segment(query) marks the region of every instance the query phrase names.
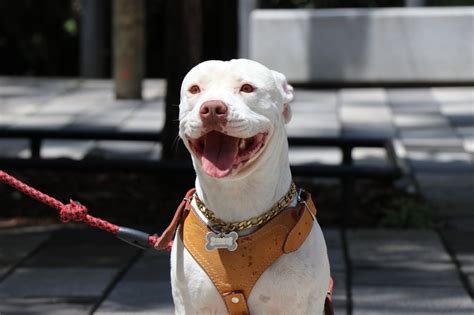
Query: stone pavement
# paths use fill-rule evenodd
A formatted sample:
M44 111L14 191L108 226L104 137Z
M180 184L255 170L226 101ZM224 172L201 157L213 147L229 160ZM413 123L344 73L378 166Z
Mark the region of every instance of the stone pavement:
M123 243L106 233L85 228L51 226L45 227L8 229L0 230L0 314L173 314L173 307L169 277L169 255L151 250L143 252ZM448 238L447 243L462 248L455 248L455 254L447 250L439 234L433 231L359 230L349 230L325 229L324 231L336 286L334 293L336 314L474 314L474 304L462 277L459 262L463 271L470 275L471 284L474 271L474 232L462 242Z
M296 99L292 105L293 119L287 128L290 135L349 137L371 137L384 135L394 139L398 158L403 161L413 189L418 189L435 206L436 214L448 221L448 228L440 231L351 230L324 230L336 283L335 300L338 314L474 314L473 296L474 284L474 87L437 87L433 88L363 88L324 90L296 89ZM151 252L143 253L119 242L103 233L92 230L51 228L9 229L0 230L0 314L116 314L171 313L173 308L170 297L167 255ZM164 82L158 79L145 82L144 101L117 101L113 99L110 81L102 80L0 78L0 129L30 127L52 129L100 128L110 130L142 130L159 131L163 125L163 104ZM136 159L158 159L161 149L159 144L101 141L49 141L44 142L42 153L44 158L65 157L77 159L88 157L118 157ZM327 164L338 164L341 160L341 151L330 148L291 148L290 157L292 164L318 161ZM29 157L27 140L0 139L0 157ZM380 149L358 148L352 153L357 164L379 165L386 163L385 152Z

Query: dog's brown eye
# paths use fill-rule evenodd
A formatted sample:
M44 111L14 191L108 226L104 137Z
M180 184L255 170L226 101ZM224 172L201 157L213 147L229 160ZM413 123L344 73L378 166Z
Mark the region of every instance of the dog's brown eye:
M240 91L246 93L252 93L255 89L254 87L249 84L245 84L241 87Z
M201 91L198 85L194 85L192 86L187 90L192 94L197 94L201 92Z

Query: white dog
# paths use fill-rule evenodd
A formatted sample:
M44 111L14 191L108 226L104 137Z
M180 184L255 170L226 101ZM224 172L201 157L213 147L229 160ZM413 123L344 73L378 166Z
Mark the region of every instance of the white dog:
M180 136L191 153L196 175L196 193L199 200L221 220L227 223L242 221L259 216L266 212L287 193L292 181L288 156L288 146L285 124L292 118L289 103L293 98L293 90L282 74L271 70L254 61L241 59L228 61L206 61L193 68L184 79L181 90L180 117ZM264 271L254 286L247 300L248 309L251 314L322 314L330 277L328 257L325 242L320 226L315 219L307 238L298 250L281 256ZM185 247L179 233L177 233L171 255L172 292L177 314L228 314L225 302L206 272ZM245 235L259 229L258 225L238 234ZM196 213L205 224L209 224L209 217ZM197 205L195 197L192 203L194 209ZM296 198L291 202L293 206L297 203ZM233 298L233 303L239 302L238 298Z

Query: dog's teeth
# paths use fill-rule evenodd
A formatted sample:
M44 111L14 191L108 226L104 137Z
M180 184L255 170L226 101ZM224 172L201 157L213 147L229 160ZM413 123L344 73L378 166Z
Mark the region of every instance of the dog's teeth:
M241 139L239 144L239 148L243 150L244 148L245 150L246 145L246 141L245 139Z

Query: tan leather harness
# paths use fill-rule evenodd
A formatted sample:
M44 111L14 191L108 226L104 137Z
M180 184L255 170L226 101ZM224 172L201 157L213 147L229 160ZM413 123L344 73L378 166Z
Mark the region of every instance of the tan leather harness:
M296 251L303 243L311 231L317 211L309 193L302 192L301 199L295 207L289 207L267 223L251 234L239 237L237 241L238 247L234 252L224 249L206 250L206 234L211 230L197 215L191 205L191 197L195 190L190 190L185 199L184 211L178 209L172 224L167 230L171 234L172 230L176 230L178 222L180 225L179 234L186 248L207 274L217 289L231 315L249 314L247 301L253 287L265 270L270 266L282 255ZM332 314L332 305L328 294L326 309L331 309L325 314ZM168 240L163 240L163 245Z

